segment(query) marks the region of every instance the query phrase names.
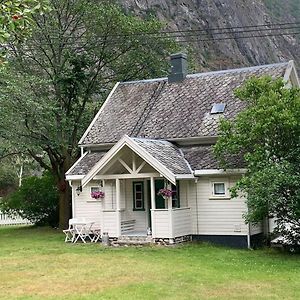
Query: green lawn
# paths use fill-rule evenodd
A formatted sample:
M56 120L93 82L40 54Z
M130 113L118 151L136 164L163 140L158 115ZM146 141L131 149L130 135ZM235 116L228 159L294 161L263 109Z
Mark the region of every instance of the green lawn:
M195 244L173 247L161 247L157 246L140 248L104 248L99 244L75 245L63 243L64 237L60 232L47 228L15 227L0 227L0 299L152 299L300 299L300 256L286 254L269 250L260 250L252 251L231 249L200 244Z

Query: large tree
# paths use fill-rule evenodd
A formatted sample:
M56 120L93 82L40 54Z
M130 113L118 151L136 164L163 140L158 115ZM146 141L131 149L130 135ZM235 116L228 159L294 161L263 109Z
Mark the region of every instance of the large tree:
M246 175L240 179L232 191L234 196L238 191L246 195L249 211L246 217L248 221L258 222L271 215L277 217L277 230L283 234L290 242L295 243L298 238L300 242L300 92L299 88L288 88L282 80L274 80L268 77L260 79L254 78L250 80L241 88L236 91L236 96L247 103L247 109L241 112L234 121L222 120L220 127L220 137L214 150L226 168L226 157L231 154L243 154L245 160L247 171Z
M65 179L65 173L78 157L77 142L105 98L115 81L160 76L169 69L166 58L175 48L174 42L157 39L153 33L162 30L162 24L152 19L146 21L127 15L117 6L108 1L66 0L50 0L51 10L47 14L34 16L35 28L31 35L23 45L11 47L10 69L2 70L0 104L0 137L9 140L13 147L32 156L42 167L51 171L55 177L60 194L60 227L64 227L70 215L70 192Z

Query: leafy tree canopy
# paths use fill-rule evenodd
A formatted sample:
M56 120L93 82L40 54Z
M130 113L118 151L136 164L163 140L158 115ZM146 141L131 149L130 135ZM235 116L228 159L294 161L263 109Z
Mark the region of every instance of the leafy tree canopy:
M48 0L2 0L0 3L0 45L6 44L10 42L22 41L29 33L33 25L33 21L32 16L36 13L42 13L48 9ZM1 47L0 50L0 65L4 58L6 53L5 49Z
M254 78L250 80L241 88L236 91L236 96L247 104L247 109L238 114L234 121L223 120L220 125L220 137L215 147L215 152L226 168L225 158L229 154L243 153L247 169L246 175L238 181L232 192L235 197L238 191L246 194L249 211L246 217L248 221L258 222L270 215L277 216L277 229L293 242L300 239L300 90L296 88L286 88L283 80L273 80L269 76L260 79ZM288 224L289 230L286 230Z
M0 98L0 137L10 141L11 146L29 154L44 168L50 170L56 179L60 193L60 226L65 226L69 217L70 206L68 185L64 175L78 156L77 142L115 82L141 78L152 78L166 74L169 67L166 59L176 48L175 42L169 40L156 38L152 33L161 31L163 25L154 19L144 21L136 17L127 15L111 1L63 0L50 0L51 10L43 15L33 15L35 25L31 35L22 45L13 45L11 49L12 58L9 65L0 76L1 93Z

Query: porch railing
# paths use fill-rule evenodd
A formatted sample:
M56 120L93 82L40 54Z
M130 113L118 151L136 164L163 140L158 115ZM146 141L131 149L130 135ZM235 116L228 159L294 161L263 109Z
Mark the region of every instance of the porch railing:
M155 209L151 210L152 218L152 238L175 238L180 236L191 235L191 209L187 207L186 208L168 209Z

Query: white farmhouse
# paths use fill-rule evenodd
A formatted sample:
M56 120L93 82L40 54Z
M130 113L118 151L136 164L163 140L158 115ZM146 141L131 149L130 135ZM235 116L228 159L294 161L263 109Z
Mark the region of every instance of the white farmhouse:
M183 53L171 56L172 71L168 78L163 78L117 83L79 142L82 152L82 156L65 175L72 187L72 212L74 218L84 217L88 220L96 222L103 232L108 232L110 237L119 238L126 236L142 236L151 235L153 241L163 239L171 243L189 238L214 242L241 247L250 247L262 232L262 227L245 224L243 214L248 210L243 198L231 198L229 190L245 172L242 160L235 157L229 158L230 169L222 170L213 154L213 146L217 139L219 118L233 119L246 105L235 97L232 92L250 77L268 75L274 78L282 78L290 85L300 85L293 62L283 63L238 69L187 75L186 68L186 57ZM90 194L101 190L103 198L93 199ZM161 195L163 189L171 194L171 197Z

